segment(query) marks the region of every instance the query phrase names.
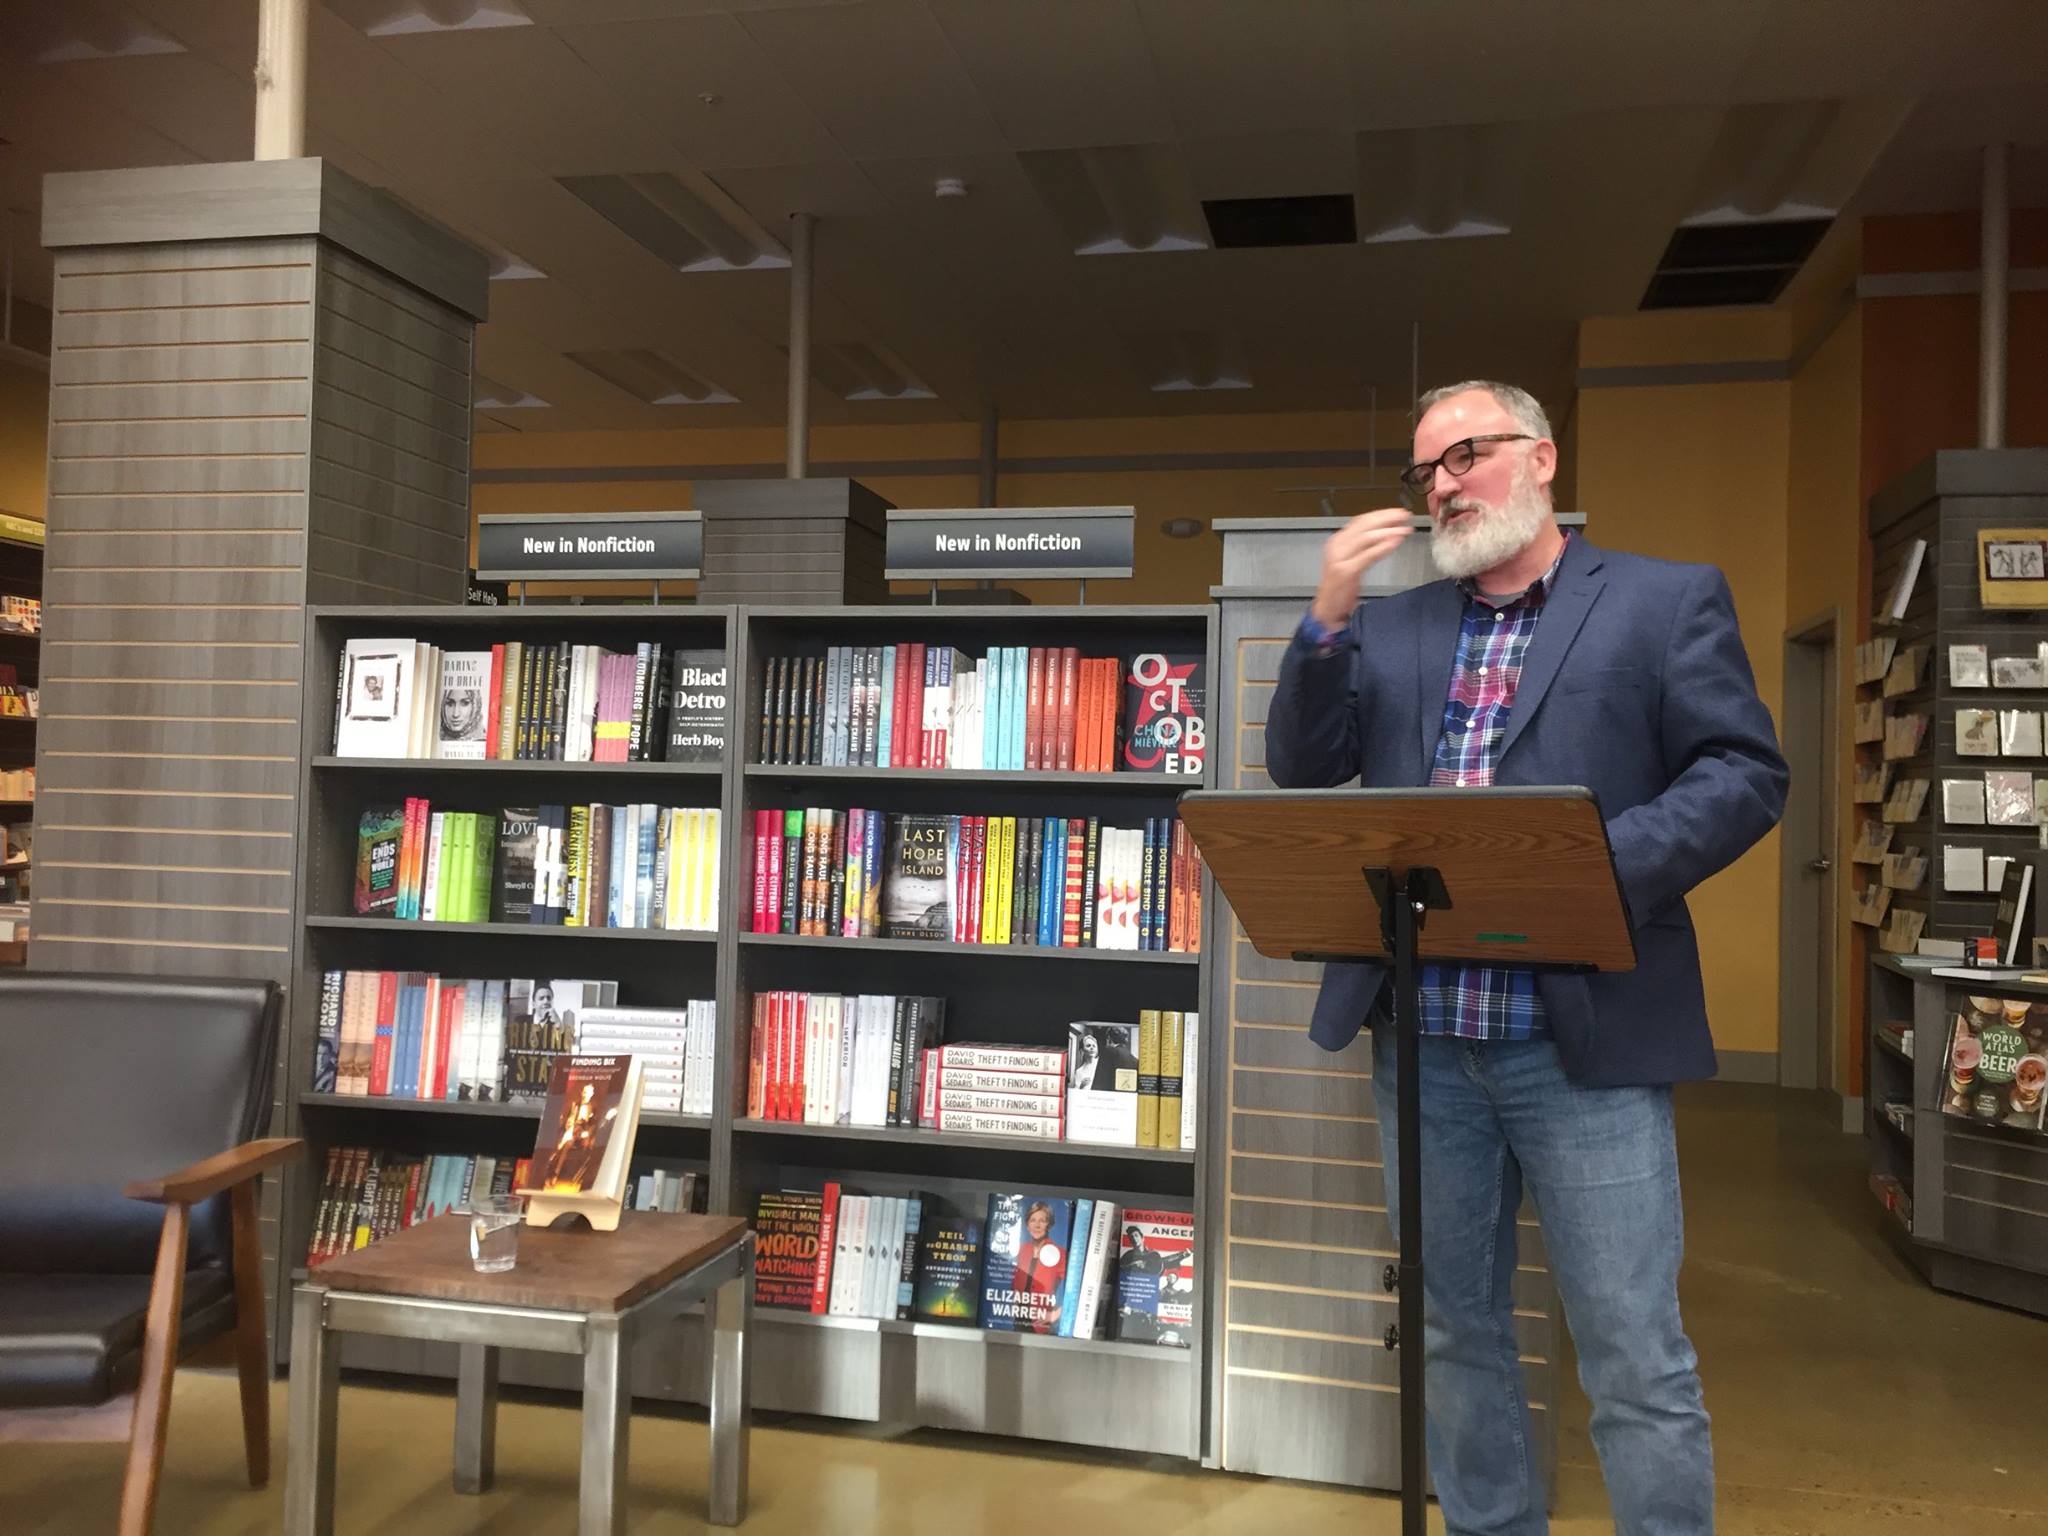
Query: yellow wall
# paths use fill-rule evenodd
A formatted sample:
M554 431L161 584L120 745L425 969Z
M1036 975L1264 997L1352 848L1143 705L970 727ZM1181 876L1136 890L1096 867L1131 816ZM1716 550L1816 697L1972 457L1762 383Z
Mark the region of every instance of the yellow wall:
M1785 622L1790 383L1776 381L1732 384L1672 384L1582 389L1577 406L1577 488L1593 537L1609 547L1720 566L1729 581L1761 696L1776 718L1782 699L1782 636ZM1689 898L1701 945L1715 1043L1723 1050L1775 1053L1778 1041L1779 853L1776 832ZM1771 347L1783 358L1786 328L1778 317L1738 314L1732 341L1698 316L1589 322L1581 331L1581 367L1729 360L1730 348Z
M49 380L47 374L0 358L0 510L37 521L44 521Z

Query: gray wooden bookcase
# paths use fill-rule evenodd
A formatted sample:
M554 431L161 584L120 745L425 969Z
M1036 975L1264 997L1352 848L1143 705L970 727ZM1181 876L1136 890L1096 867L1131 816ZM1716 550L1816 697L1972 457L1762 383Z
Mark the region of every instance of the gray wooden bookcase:
M1919 890L1894 892L1891 906L1925 913L1924 939L1952 942L1993 932L1997 894L1949 892L1944 887L1944 852L1960 845L2018 858L2041 858L2035 826L1950 825L1943 811L1941 781L2011 768L2048 778L2048 757L1963 756L1957 750L1955 714L1961 708L2048 710L2048 688L1956 687L1948 665L1951 645L1985 645L1990 657L2032 655L2048 634L2048 611L1984 607L1978 580L1978 533L1993 528L2048 529L2048 450L1945 450L1931 456L1875 494L1868 508L1873 610L1885 603L1917 539L1928 545L1902 617L1880 616L1872 632L1930 652L1919 688L1883 700L1886 713L1929 713L1932 721L1920 753L1893 763L1893 778L1926 778L1930 787L1919 817L1896 825L1892 849L1916 848L1928 854L1929 870ZM2048 1313L2048 1138L1965 1122L1942 1114L1940 1093L1949 1025L1969 994L2048 999L2048 989L1939 979L1876 952L1875 930L1866 928L1865 1129L1874 1186L1893 1179L1907 1199L1878 1218L1932 1283L1944 1289ZM1915 1050L1909 1061L1885 1033L1885 1025L1913 1027ZM1906 1130L1885 1114L1887 1102L1910 1103ZM1880 866L1858 864L1853 881L1860 887L1880 878ZM1859 703L1883 696L1881 683L1854 688ZM1881 745L1860 745L1858 763L1879 762ZM1851 805L1857 822L1877 816L1880 806Z
M2025 999L2038 1008L2048 1004L2048 988L2011 981L1971 981L1938 977L1884 955L1873 959L1867 976L1866 1113L1874 1187L1885 1178L1896 1180L1907 1200L1885 1202L1889 1213L1878 1219L1915 1267L1934 1287L2048 1317L2048 1136L1965 1121L1943 1113L1950 1023L1972 995ZM1887 1099L1910 1103L1906 1127L1897 1126L1883 1111ZM1886 1030L1902 1025L1914 1030L1910 1056Z
M290 991L287 1132L307 1139L310 1155L288 1181L282 1218L281 1292L302 1272L328 1146L369 1146L410 1153L524 1155L531 1150L538 1107L444 1103L312 1093L322 974L331 969L397 969L477 977L548 976L619 980L623 1000L655 1006L724 996L729 948L714 934L496 924L452 924L355 917L351 912L358 826L363 809L420 794L451 810L501 810L504 806L630 798L727 809L728 765L338 759L331 757L335 684L343 643L351 637L412 637L450 649L485 649L499 641L594 643L628 649L639 640L731 651L734 614L722 606L317 607L308 611L305 715L301 762L297 929ZM713 1118L651 1113L643 1117L635 1161L710 1171ZM636 1359L636 1391L704 1400L695 1328ZM343 1363L364 1368L453 1376L456 1358L451 1347L349 1336ZM581 1374L565 1356L507 1354L504 1379L532 1385L578 1388ZM279 1295L278 1359L287 1358L290 1309Z
M505 1106L434 1105L309 1093L323 971L339 967L426 969L448 974L616 977L628 1004L716 997L719 1071L712 1117L646 1116L635 1158L708 1170L710 1209L748 1214L762 1189L841 1187L867 1193L928 1192L972 1212L996 1189L1109 1197L1124 1205L1193 1211L1197 1224L1198 1284L1206 1288L1213 1245L1209 1179L1223 1050L1205 1018L1197 1093L1203 1124L1195 1151L1135 1150L898 1130L745 1121L746 1037L757 988L945 994L949 1038L1059 1044L1073 1018L1135 1019L1141 1006L1200 1010L1208 991L1208 937L1201 956L751 935L753 810L826 806L959 814L1094 815L1124 826L1170 812L1179 793L1212 780L1149 775L760 766L762 670L772 655L822 655L828 645L943 641L976 655L997 644L1060 644L1103 655L1174 648L1206 657L1213 724L1217 670L1213 608L952 606L715 608L686 606L316 610L309 619L308 710L301 837L301 905L290 1028L290 1122L315 1153L286 1194L285 1251L304 1255L327 1145L517 1154L530 1150L533 1115ZM649 765L333 761L330 699L343 640L370 635L414 636L447 646L517 638L618 644L652 637L727 648L734 682L726 759L711 771ZM364 806L413 792L464 810L631 794L723 809L721 927L715 937L363 920L347 916L358 819ZM1196 1458L1204 1455L1210 1332L1201 1324L1192 1350L892 1322L819 1318L764 1310L756 1314L755 1403L765 1409L1001 1434ZM640 1396L704 1402L702 1330L683 1326L634 1363ZM356 1367L452 1377L452 1350L351 1336L343 1360ZM571 1389L579 1383L550 1356L506 1357L504 1379Z

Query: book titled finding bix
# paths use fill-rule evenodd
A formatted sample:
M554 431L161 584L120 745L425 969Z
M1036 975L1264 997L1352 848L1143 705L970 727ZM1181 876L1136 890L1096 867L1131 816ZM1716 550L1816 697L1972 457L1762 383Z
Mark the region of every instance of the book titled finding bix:
M547 1226L564 1214L581 1215L598 1231L615 1230L624 1204L628 1171L640 1115L641 1077L638 1063L629 1055L575 1055L556 1058L526 1179L516 1192L528 1197L527 1224Z

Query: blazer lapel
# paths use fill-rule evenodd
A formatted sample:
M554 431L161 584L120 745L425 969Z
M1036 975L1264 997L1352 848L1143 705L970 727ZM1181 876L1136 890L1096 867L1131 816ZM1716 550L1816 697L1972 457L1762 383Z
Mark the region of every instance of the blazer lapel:
M1523 660L1509 720L1496 762L1507 755L1544 698L1604 584L1600 551L1577 535L1572 540Z
M1416 627L1420 758L1419 786L1428 784L1441 735L1448 693L1452 680L1466 600L1453 581L1433 583L1430 604Z

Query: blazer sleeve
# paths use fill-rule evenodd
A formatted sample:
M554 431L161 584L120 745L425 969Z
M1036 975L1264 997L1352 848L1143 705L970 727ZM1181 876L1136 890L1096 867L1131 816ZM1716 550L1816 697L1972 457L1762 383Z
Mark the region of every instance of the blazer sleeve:
M1703 568L1677 604L1663 660L1660 743L1668 785L1656 798L1617 814L1607 825L1617 870L1631 914L1638 924L1651 919L1764 838L1782 815L1790 778L1769 713L1758 695L1725 577L1716 569Z
M1266 766L1275 785L1284 788L1316 788L1337 786L1359 775L1361 767L1357 679L1360 650L1359 617L1356 613L1326 649L1311 640L1305 619L1284 654L1268 712L1265 734Z

